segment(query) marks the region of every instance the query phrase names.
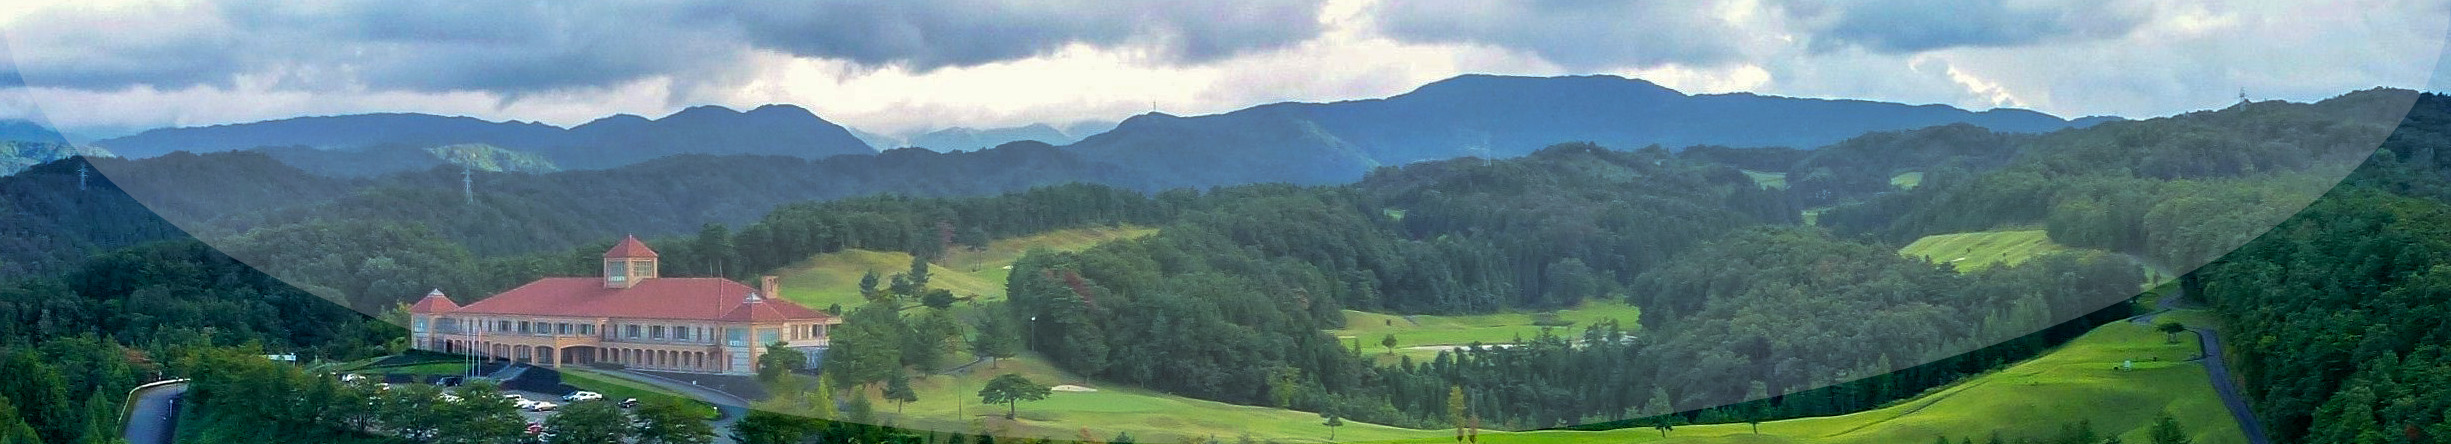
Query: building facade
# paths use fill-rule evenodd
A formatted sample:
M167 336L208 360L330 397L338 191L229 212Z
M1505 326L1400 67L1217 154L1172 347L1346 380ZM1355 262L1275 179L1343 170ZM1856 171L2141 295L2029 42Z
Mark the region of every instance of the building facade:
M544 278L462 307L437 289L410 307L413 346L417 349L478 356L544 366L613 362L635 369L712 374L752 374L767 345L780 342L809 356L811 366L828 343L828 330L841 319L780 298L774 276L764 277L756 290L728 279L661 277L656 253L634 237L628 237L604 254L601 276Z

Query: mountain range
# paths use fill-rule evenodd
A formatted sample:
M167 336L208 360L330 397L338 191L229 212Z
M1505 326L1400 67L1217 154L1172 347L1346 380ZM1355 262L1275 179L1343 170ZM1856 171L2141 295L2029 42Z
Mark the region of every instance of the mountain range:
M274 147L299 147L337 151L359 151L397 145L420 149L438 146L475 143L538 154L566 168L594 169L618 166L679 154L713 154L780 155L814 159L847 154L875 154L875 150L851 135L849 131L794 105L767 105L743 112L717 106L692 107L656 120L622 113L565 129L536 122L494 122L473 118L407 113L390 113L305 117L241 124L156 129L128 136L97 141L96 145L132 158L153 157L178 150L200 153Z
M1467 75L1428 84L1407 93L1386 98L1328 103L1277 103L1210 116L1182 117L1153 113L1126 119L1116 128L1066 147L1089 157L1148 170L1154 175L1195 183L1271 181L1317 184L1353 181L1372 168L1468 156L1513 158L1559 142L1586 141L1619 150L1656 145L1673 148L1704 145L1815 148L1861 134L1964 123L2004 132L2042 132L2089 125L2113 118L2065 119L2024 109L1998 109L1976 112L1944 105L1914 105L1856 100L1829 100L1738 94L1687 95L1646 81L1610 76L1542 77Z
M777 155L814 159L838 155L874 155L879 147L906 145L941 151L980 150L1018 140L1040 141L1081 157L1161 179L1159 186L1206 186L1249 182L1337 183L1355 180L1373 168L1460 157L1513 157L1559 142L1586 141L1613 148L1713 146L1815 148L1863 133L1965 123L2000 132L2031 133L2086 126L2115 118L2066 119L2024 109L1966 110L1950 106L1769 96L1746 93L1689 95L1642 80L1610 76L1534 77L1467 75L1434 82L1393 97L1324 103L1290 102L1262 105L1220 114L1185 117L1154 113L1131 117L1100 133L1079 136L1102 126L1075 125L1062 129L1043 124L993 129L948 128L902 138L853 131L792 105L769 105L742 112L714 106L692 107L659 119L619 114L565 129L540 123L396 113L306 117L252 123L150 130L93 144L134 159L178 151L203 152L256 149L322 174L364 175L430 168L445 163L426 148L479 143L507 153L528 153L559 169L605 169L678 154Z

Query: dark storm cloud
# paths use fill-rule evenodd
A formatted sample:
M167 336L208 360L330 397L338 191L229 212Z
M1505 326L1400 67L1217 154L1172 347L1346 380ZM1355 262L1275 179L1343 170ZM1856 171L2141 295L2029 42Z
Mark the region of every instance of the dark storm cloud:
M756 45L805 56L847 59L869 65L897 64L923 71L941 67L974 65L1041 55L1075 42L1099 46L1152 45L1166 61L1203 62L1256 50L1272 49L1312 38L1321 31L1318 19L1321 0L1157 1L1138 2L964 0L952 1L768 0L726 4L725 12L735 17Z
M1715 17L1705 3L1674 1L1587 1L1565 0L1521 1L1497 0L1421 1L1394 0L1381 3L1375 15L1380 29L1393 38L1423 42L1487 44L1532 52L1548 60L1572 68L1598 68L1676 62L1694 64L1718 62L1739 57L1747 40L1760 38Z
M655 4L414 1L357 1L307 6L285 3L228 2L175 11L148 11L116 17L75 10L44 13L20 21L9 34L19 48L42 54L19 59L32 84L103 90L142 85L173 89L196 85L228 86L244 75L285 87L320 89L361 86L381 90L443 91L480 90L519 93L575 86L598 86L712 66L746 47L722 34L729 27L701 27L668 7Z
M2105 0L1898 0L1812 1L1789 1L1783 8L1790 17L1803 24L1805 32L1814 37L1814 49L1825 50L1841 46L1857 46L1880 52L1912 52L1955 47L1991 47L2028 45L2055 39L2090 39L2122 37L2149 18L2139 10Z
M242 0L189 7L183 10L104 13L76 10L42 12L13 24L8 36L39 55L23 58L28 80L37 85L103 90L142 85L173 89L197 85L229 86L244 77L282 87L316 90L361 87L378 90L527 92L610 85L663 75L687 83L745 68L740 61L757 48L805 56L846 59L869 66L900 65L920 70L1028 58L1074 43L1154 48L1160 61L1205 61L1305 40L1318 34L1319 0L1131 3L1000 1L916 2L882 1L774 1L769 3L354 1L307 5Z

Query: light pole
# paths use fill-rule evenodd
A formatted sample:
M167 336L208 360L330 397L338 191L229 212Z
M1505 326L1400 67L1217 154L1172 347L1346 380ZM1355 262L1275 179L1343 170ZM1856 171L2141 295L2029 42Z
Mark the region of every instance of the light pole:
M1034 315L1029 318L1028 328L1027 326L1028 333L1025 341L1025 345L1030 351L1035 351L1035 325L1038 317Z

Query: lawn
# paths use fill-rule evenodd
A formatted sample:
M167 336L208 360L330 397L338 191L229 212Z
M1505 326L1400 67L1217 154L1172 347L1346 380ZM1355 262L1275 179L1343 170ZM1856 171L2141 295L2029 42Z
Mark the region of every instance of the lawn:
M1349 343L1358 338L1364 350L1385 355L1380 340L1391 333L1398 338L1397 353L1421 359L1435 356L1439 350L1433 347L1466 345L1477 341L1484 344L1502 344L1536 337L1544 327L1535 325L1536 313L1529 312L1450 316L1425 315L1405 316L1347 310L1345 328L1329 331ZM1636 330L1641 309L1615 300L1593 300L1573 309L1556 311L1557 318L1570 324L1553 328L1556 334L1563 336L1579 336L1584 327L1606 319L1615 319L1628 331Z
M712 419L717 413L714 407L710 404L673 391L630 380L620 375L602 373L596 370L573 366L566 366L561 369L562 382L580 390L591 391L603 394L607 400L616 401L631 398L644 400L658 398L682 399L688 401L700 414Z
M1997 264L2013 265L2039 255L2071 249L2050 241L2044 230L2013 230L1946 234L1925 236L1899 250L1900 255L1923 258L1934 263L1952 263L1961 271L1974 271Z
M1765 172L1749 170L1740 170L1762 188L1767 189L1784 189L1788 186L1786 178L1786 173L1770 172Z
M1040 248L1059 251L1077 251L1106 241L1144 236L1154 233L1156 229L1136 227L1102 228L1061 230L992 242L990 248L978 252L959 248L932 264L929 287L946 289L961 297L975 297L989 300L1002 298L1009 264L1032 249ZM858 292L858 283L867 272L874 271L883 279L908 271L912 256L906 253L863 250L845 250L819 255L777 271L784 298L812 308L823 308L836 304L851 308L865 302Z

